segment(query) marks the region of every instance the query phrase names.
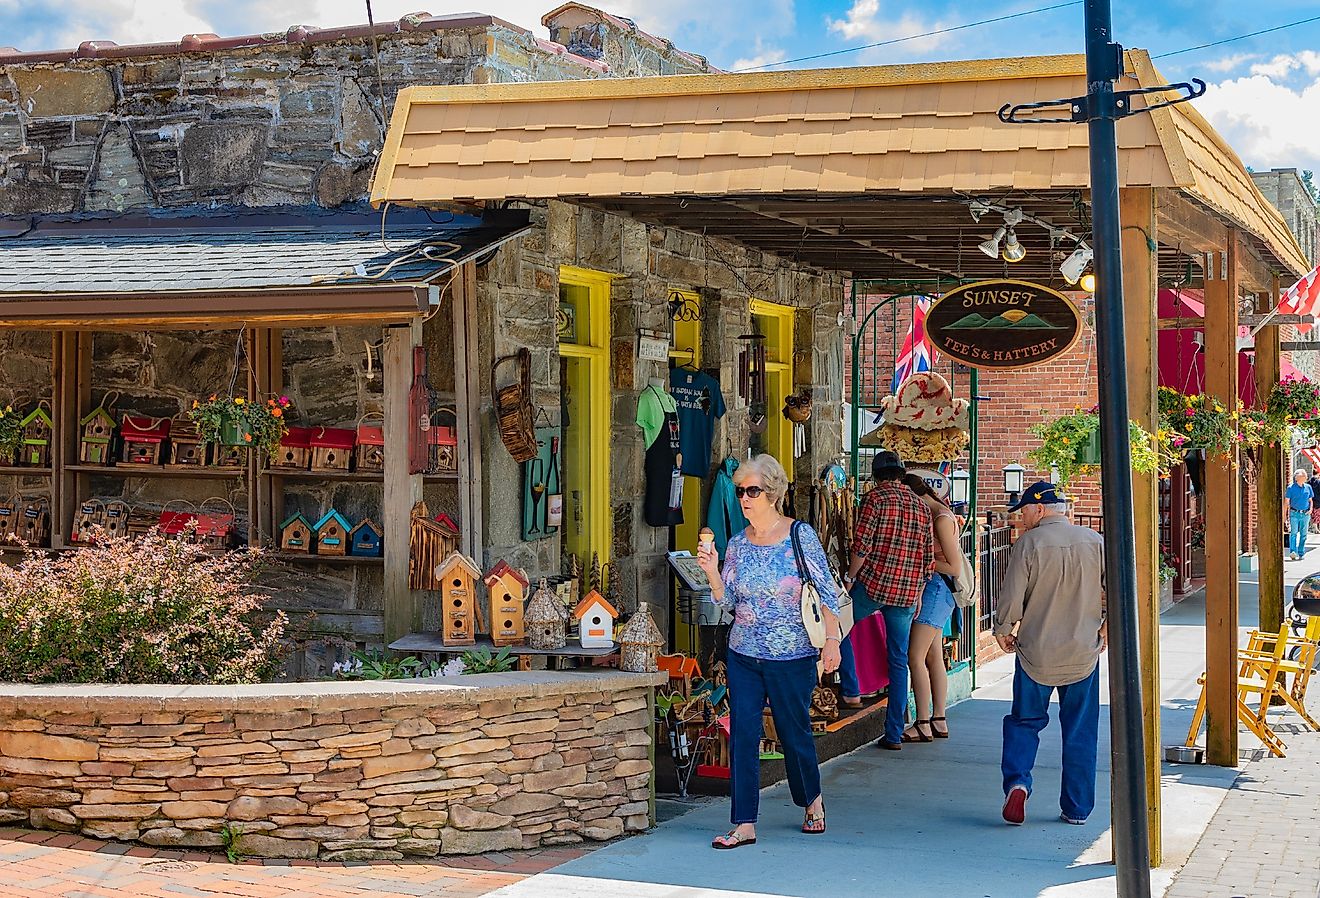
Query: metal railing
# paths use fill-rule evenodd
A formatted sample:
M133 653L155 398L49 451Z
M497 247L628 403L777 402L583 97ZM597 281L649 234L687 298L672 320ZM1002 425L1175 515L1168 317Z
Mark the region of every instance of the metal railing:
M1014 538L1014 528L1008 525L993 527L992 516L987 513L987 526L982 531L978 565L980 584L979 618L971 638L975 641L975 633L987 631L992 628L1001 588Z

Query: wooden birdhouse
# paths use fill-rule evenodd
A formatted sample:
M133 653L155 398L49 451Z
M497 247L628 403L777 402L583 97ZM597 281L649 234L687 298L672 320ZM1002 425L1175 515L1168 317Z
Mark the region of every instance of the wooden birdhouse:
M128 523L131 512L130 506L121 501L110 501L105 503L103 511L103 519L101 525L109 536L121 538L127 536Z
M442 641L445 646L475 644L475 585L481 578L481 574L475 563L460 553L455 551L436 567L435 575L440 584L441 604Z
M270 458L269 464L272 469L307 470L311 462L311 439L317 429L308 427L290 427L280 441L278 452Z
M114 419L104 407L99 407L80 420L80 445L79 460L82 465L107 466L113 464L112 445L116 423Z
M89 544L91 539L90 529L94 527L102 527L105 523L105 504L101 500L92 498L85 500L79 505L74 517L73 529L70 535L70 541L75 544Z
M378 557L382 555L383 549L383 532L371 519L364 519L351 530L349 538L351 555L363 557Z
M524 603L529 583L524 575L501 560L486 574L484 581L487 587L490 601L490 636L495 646L520 645L524 640L525 635L524 620Z
M657 657L664 644L664 638L650 613L646 603L642 602L620 633L621 658L620 669L631 672L654 672L658 670Z
M27 501L23 508L18 522L19 528L18 537L30 546L45 546L49 544L50 528L50 507L49 502L46 498L42 497Z
M53 421L45 409L39 405L22 420L23 438L19 463L24 466L47 467L51 465L51 442L53 430Z
M167 467L179 469L190 469L205 466L207 462L207 448L203 441L197 424L190 417L182 416L172 419L170 429L170 442Z
M691 697L693 681L701 676L701 669L696 659L681 654L662 655L657 658L658 669L666 671L670 678L670 688L686 698Z
M356 432L356 441L357 445L355 451L356 469L361 472L384 472L384 425L376 424L359 423Z
M580 641L582 648L601 648L612 647L614 643L613 636L614 621L618 616L617 610L596 591L592 589L583 597L574 610L573 615L579 622L580 632Z
M311 549L313 529L307 518L300 513L296 513L284 521L280 526L280 547L282 551L292 553L309 553Z
M172 421L167 418L153 418L146 416L127 415L123 417L120 429L121 441L121 461L127 464L162 465L165 440L169 437Z
M566 607L557 594L548 588L546 579L542 578L527 605L524 617L525 627L528 637L528 644L533 648L545 650L559 649L566 645L566 633L569 616Z
M414 504L410 519L409 560L409 588L416 590L440 590L443 586L436 573L441 562L457 551L460 542L458 526L443 512L437 513L432 519L424 501Z
M128 537L132 539L141 539L159 526L159 516L143 509L135 508L130 511L125 530Z
M0 542L7 543L13 542L16 538L18 530L18 519L20 515L20 503L17 497L0 498Z
M311 438L311 471L323 473L345 472L349 470L356 438L356 430L344 428L314 428Z
M458 470L457 443L456 429L451 423L433 422L427 433L428 451L428 470L440 474L456 474ZM451 414L442 409L435 417L440 418Z
M317 543L317 554L331 556L342 556L347 555L349 535L352 528L348 521L336 510L330 509L314 526L314 531Z
M212 445L212 463L213 467L239 469L247 466L249 447L229 444L217 443Z

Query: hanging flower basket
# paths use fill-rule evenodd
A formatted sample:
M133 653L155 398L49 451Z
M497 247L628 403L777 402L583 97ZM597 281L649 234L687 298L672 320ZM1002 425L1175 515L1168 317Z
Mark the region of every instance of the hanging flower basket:
M24 415L8 403L0 409L0 462L11 465L23 443L24 432L22 424Z
M1071 413L1033 426L1029 431L1043 442L1040 447L1028 453L1028 457L1042 470L1057 469L1059 485L1065 487L1076 477L1096 473L1100 463L1099 415L1093 410L1084 412L1078 409ZM1160 451L1161 442L1159 438L1150 434L1135 422L1129 421L1131 463L1133 470L1142 473L1159 472L1163 475L1167 470L1166 453Z
M1097 426L1091 430L1078 448L1075 456L1078 463L1084 466L1097 466L1101 464L1101 444L1100 433L1097 419Z
M213 394L206 402L195 401L189 415L197 425L200 436L204 441L227 446L253 447L265 450L268 454L277 451L281 439L288 431L286 411L292 406L288 397L271 398L263 402L249 401L242 397L219 398Z
M1305 378L1289 375L1274 386L1265 401L1265 412L1278 426L1285 429L1289 426L1297 427L1310 437L1320 437L1320 385Z
M1225 454L1235 446L1238 440L1237 410L1230 411L1221 403L1212 397L1201 395L1187 395L1167 386L1158 389L1158 404L1161 423L1161 430L1165 432L1173 448L1178 450L1203 449L1212 454Z

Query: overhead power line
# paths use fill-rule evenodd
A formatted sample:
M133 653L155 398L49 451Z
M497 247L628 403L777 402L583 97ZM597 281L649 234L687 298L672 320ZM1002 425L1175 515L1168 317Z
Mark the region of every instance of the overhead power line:
M1262 35L1276 32L1295 27L1320 21L1320 16L1315 16L1306 19L1257 31L1204 44L1156 55L1151 58L1156 59L1165 58L1199 50L1219 46Z

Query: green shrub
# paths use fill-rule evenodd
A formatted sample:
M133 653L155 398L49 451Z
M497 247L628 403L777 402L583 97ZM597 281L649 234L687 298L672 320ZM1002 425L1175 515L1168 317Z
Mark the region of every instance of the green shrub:
M16 568L0 565L0 680L34 683L71 682L201 684L257 683L272 676L279 667L286 621L283 614L263 614L262 599L253 581L264 560L258 550L212 554L198 544L167 538L155 531L140 539L115 538L101 532L94 535L97 545L54 556L33 553Z

